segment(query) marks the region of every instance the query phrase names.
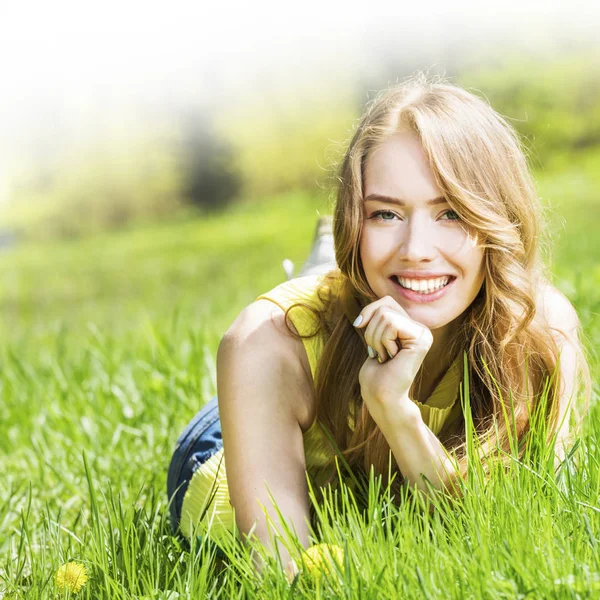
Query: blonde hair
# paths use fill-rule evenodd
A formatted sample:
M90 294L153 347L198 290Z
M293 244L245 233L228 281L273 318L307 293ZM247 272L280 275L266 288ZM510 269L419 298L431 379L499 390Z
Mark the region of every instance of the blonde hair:
M451 83L419 74L386 90L369 103L355 131L341 165L333 223L337 268L325 277L318 292L326 307L318 316L326 342L318 364L315 385L317 418L331 435L350 467L373 468L387 480L390 448L362 400L357 375L367 355L363 339L351 324L362 308L377 298L367 281L360 258L359 246L363 216L363 189L365 165L373 149L397 131L408 128L419 137L440 190L465 225L475 233L484 253L485 280L479 294L461 317L460 324L446 348L450 356L467 352L471 415L484 464L495 448L509 452L515 435L519 443L528 435L535 412L541 410L550 436L558 429L560 377L558 369L559 348L540 307L539 292L549 281L540 255L543 213L517 133L486 101ZM458 457L458 477L467 474L465 424L441 442ZM591 385L588 365L581 344L575 339L578 353L578 383L583 383L587 406ZM506 422L505 415L511 415L511 423Z

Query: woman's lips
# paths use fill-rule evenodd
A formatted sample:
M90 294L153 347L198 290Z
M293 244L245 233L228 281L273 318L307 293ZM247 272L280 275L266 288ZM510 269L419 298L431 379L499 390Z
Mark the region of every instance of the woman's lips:
M403 297L415 303L426 303L433 302L443 297L456 280L456 277L452 276L447 285L440 289L430 293L421 293L402 287L397 280L396 276L392 276L390 279L394 284L396 288Z

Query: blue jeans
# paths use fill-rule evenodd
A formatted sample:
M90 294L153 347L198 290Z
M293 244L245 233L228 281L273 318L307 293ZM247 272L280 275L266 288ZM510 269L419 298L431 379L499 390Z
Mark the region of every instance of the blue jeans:
M167 492L170 504L170 512L171 524L174 534L178 531L180 522L183 499L192 476L197 468L223 447L217 397L215 396L194 416L178 439L169 467L167 482Z

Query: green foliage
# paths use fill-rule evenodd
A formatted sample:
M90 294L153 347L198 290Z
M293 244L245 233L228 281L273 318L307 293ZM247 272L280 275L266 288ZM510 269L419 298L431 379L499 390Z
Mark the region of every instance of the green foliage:
M167 318L175 306L191 323L200 323L209 317L218 332L230 323L237 308L252 301L256 290L269 289L283 279L282 259L288 258L299 264L309 252L318 212L329 212L327 199L296 192L279 195L261 202L240 204L224 215L211 215L203 219L179 217L160 225L149 225L135 230L104 233L75 242L35 243L25 244L0 254L0 339L55 336L63 327L85 332L89 321L112 331L125 331L145 326L147 322Z
M310 84L299 84L281 89L272 89L260 98L250 97L218 115L218 130L234 149L238 166L245 185L245 196L252 198L260 198L291 189L313 190L318 187L330 189L332 181L332 167L340 158L354 121L359 115L356 84L340 77L333 81L316 80Z
M486 97L494 108L508 119L524 137L534 166L546 165L557 155L572 154L576 151L600 144L600 49L591 46L585 52L571 53L551 58L508 54L490 65L481 63L459 76L458 83Z
M40 181L35 176L35 172L23 175L7 205L2 207L4 226L18 231L22 237L38 240L81 237L171 215L181 209L182 185L182 169L174 149L160 141L165 132L155 131L151 133L141 131L134 127L118 134L108 132L95 138L94 143L70 147L49 171L47 176Z

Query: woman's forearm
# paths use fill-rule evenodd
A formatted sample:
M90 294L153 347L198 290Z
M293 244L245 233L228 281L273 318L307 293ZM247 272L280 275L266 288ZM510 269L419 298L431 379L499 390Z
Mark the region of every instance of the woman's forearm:
M416 404L409 400L404 402L402 408L393 415L380 421L384 424L380 428L389 445L400 470L406 481L412 486L416 485L420 490L427 492L429 488L425 478L437 489L441 489L448 483L450 478L456 471L452 461L446 453L442 444L424 422L419 409Z

